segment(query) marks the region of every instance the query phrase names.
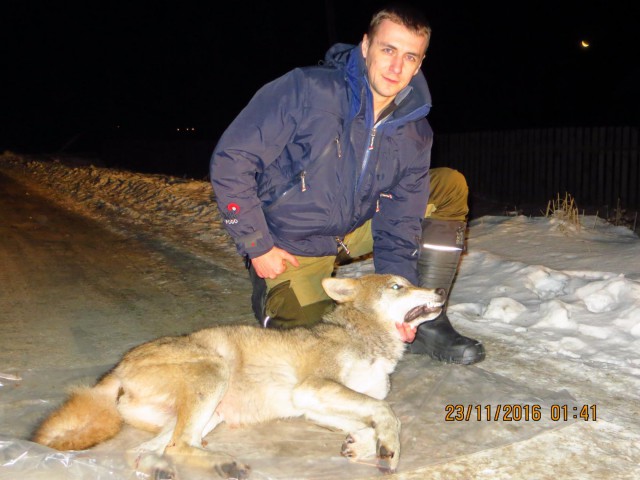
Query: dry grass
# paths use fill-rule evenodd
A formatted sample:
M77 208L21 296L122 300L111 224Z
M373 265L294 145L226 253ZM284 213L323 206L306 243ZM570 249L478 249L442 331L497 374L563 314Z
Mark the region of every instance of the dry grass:
M616 207L611 216L607 207L606 216L608 222L616 226L624 226L634 231L636 231L638 217L638 213L637 211L633 214L622 207L620 199L618 199Z
M580 231L581 227L580 214L574 198L566 192L564 198L561 198L559 193L556 199L549 201L547 207L545 214L545 217L550 218L554 218L560 220L564 226L571 226Z
M578 207L576 201L570 194L566 193L563 199L558 193L557 198L548 202L546 212L542 212L546 218L553 218L561 221L561 229L572 229L580 231L582 224ZM638 215L636 211L634 216L622 208L619 199L615 210L610 215L608 207L604 218L599 217L600 210L596 212L593 227L595 229L599 220L606 223L617 226L624 226L635 232L637 227ZM582 215L584 221L584 211Z

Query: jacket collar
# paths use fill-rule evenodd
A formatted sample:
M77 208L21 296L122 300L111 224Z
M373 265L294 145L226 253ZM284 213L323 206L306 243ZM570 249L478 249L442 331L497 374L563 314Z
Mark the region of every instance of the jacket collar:
M368 126L373 124L373 101L371 91L368 82L365 62L361 52L361 45L335 44L327 53L325 57L325 64L343 69L345 73L345 79L349 85L351 94L350 117L352 118L359 112L363 105L363 101L366 101L365 118ZM393 115L393 121L410 121L427 115L431 107L431 95L424 75L421 70L412 79L408 86L399 93L395 100L398 106Z

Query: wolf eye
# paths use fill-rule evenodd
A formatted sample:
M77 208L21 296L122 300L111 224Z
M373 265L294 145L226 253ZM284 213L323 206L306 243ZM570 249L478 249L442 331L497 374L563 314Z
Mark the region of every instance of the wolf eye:
M391 288L395 290L399 290L405 287L403 287L403 286L396 283L397 284L393 284Z

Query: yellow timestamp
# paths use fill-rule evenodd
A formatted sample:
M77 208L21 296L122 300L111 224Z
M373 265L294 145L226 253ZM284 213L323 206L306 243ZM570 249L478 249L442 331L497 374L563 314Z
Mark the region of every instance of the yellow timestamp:
M476 421L502 421L507 422L530 421L539 421L546 419L553 421L568 421L572 419L580 419L586 421L597 421L597 405L579 405L555 404L543 407L537 404L448 404L445 407L445 421L449 422Z

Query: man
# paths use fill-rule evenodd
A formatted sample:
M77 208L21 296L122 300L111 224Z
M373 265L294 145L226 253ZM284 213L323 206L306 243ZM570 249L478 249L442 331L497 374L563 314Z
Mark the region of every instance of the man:
M463 175L450 169L429 169L432 131L425 117L431 106L430 94L421 69L432 31L419 13L396 6L376 13L359 47L337 44L326 55L324 65L295 69L261 88L220 139L211 160L211 179L224 223L247 263L254 286L253 307L257 317L266 326L300 325L316 321L329 303L319 281L332 273L337 254L355 257L373 251L375 272L400 274L416 285L450 289L463 245L468 191ZM456 333L444 312L437 320L422 325L417 332L399 326L406 342L413 342L410 350L450 362L469 364L484 359L483 344Z

